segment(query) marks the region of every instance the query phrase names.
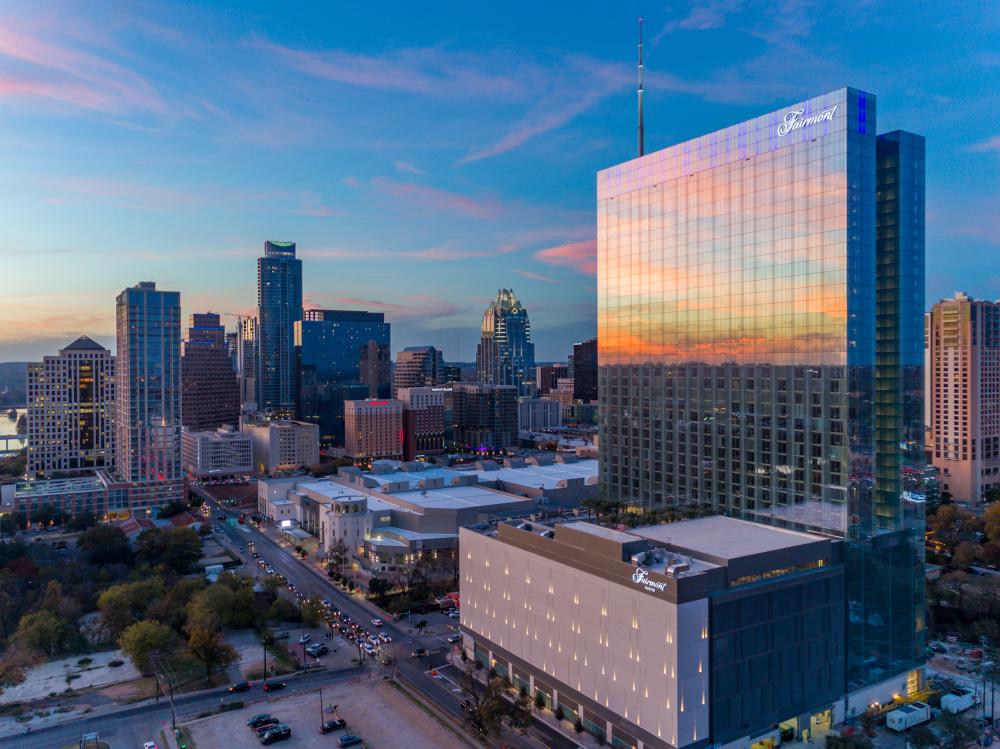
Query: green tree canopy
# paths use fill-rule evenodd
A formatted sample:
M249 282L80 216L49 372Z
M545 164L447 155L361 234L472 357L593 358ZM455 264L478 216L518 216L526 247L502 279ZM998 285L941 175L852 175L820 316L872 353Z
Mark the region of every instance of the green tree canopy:
M65 621L55 613L45 610L24 615L21 619L13 639L29 651L41 653L49 657L53 657L66 651L78 634L75 624Z
M78 548L86 553L87 562L94 565L117 564L131 564L133 560L133 554L127 538L119 528L107 525L98 525L83 532L79 537L77 543Z
M136 541L136 557L138 561L154 565L163 564L179 574L188 574L201 556L202 540L192 528L173 528L165 530L158 528L151 528L140 533Z
M152 665L151 656L159 652L163 652L169 649L173 644L175 635L169 626L156 620L148 619L129 626L122 634L119 640L119 645L140 672L144 675L152 674Z

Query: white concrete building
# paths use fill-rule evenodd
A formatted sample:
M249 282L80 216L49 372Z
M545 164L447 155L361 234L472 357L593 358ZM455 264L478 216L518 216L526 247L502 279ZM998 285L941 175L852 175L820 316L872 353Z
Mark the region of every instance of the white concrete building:
M241 430L250 436L253 444L254 469L259 473L273 474L279 472L296 470L305 465L311 465L319 463L319 432L318 425L304 422L281 419L277 419L261 424L246 423Z
M235 431L230 428L221 428L214 431L193 432L185 430L182 434L182 462L185 472L190 476L199 479L249 474L253 472L253 443L249 434Z

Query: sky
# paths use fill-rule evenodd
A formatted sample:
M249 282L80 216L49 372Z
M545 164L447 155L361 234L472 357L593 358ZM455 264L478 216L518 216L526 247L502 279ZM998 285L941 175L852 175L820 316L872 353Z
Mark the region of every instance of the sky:
M564 360L574 342L596 335L595 173L635 155L635 20L642 15L646 31L646 151L655 150L847 84L877 95L879 130L908 129L927 136L927 303L962 289L976 296L1000 299L1000 3L986 2L810 2L798 0L643 3L463 3L85 2L5 2L0 7L0 361L20 361L55 352L82 333L113 344L115 295L142 279L181 293L183 310L252 314L256 303L256 259L267 239L296 241L304 266L305 306L383 311L393 324L393 350L426 343L442 347L448 359L473 361L482 311L500 287L512 287L530 314L538 360Z

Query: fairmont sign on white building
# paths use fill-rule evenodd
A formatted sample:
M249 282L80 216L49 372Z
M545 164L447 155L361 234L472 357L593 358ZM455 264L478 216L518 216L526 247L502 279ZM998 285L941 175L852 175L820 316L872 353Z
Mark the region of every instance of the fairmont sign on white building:
M646 590L650 592L667 592L667 581L655 581L649 578L649 572L645 569L641 567L637 567L634 571L632 577L633 582L641 586Z
M780 136L786 136L791 131L814 125L823 122L832 122L834 116L840 104L838 104L809 117L803 117L805 109L801 108L789 111L777 128L777 134Z

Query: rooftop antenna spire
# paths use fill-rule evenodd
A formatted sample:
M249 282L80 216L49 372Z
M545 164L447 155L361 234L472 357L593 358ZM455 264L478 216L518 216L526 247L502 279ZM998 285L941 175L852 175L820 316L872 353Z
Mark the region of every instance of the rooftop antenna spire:
M643 113L643 98L644 94L643 77L643 53L642 30L642 18L639 18L638 23L638 88L637 92L638 96L638 157L644 156L644 136Z

